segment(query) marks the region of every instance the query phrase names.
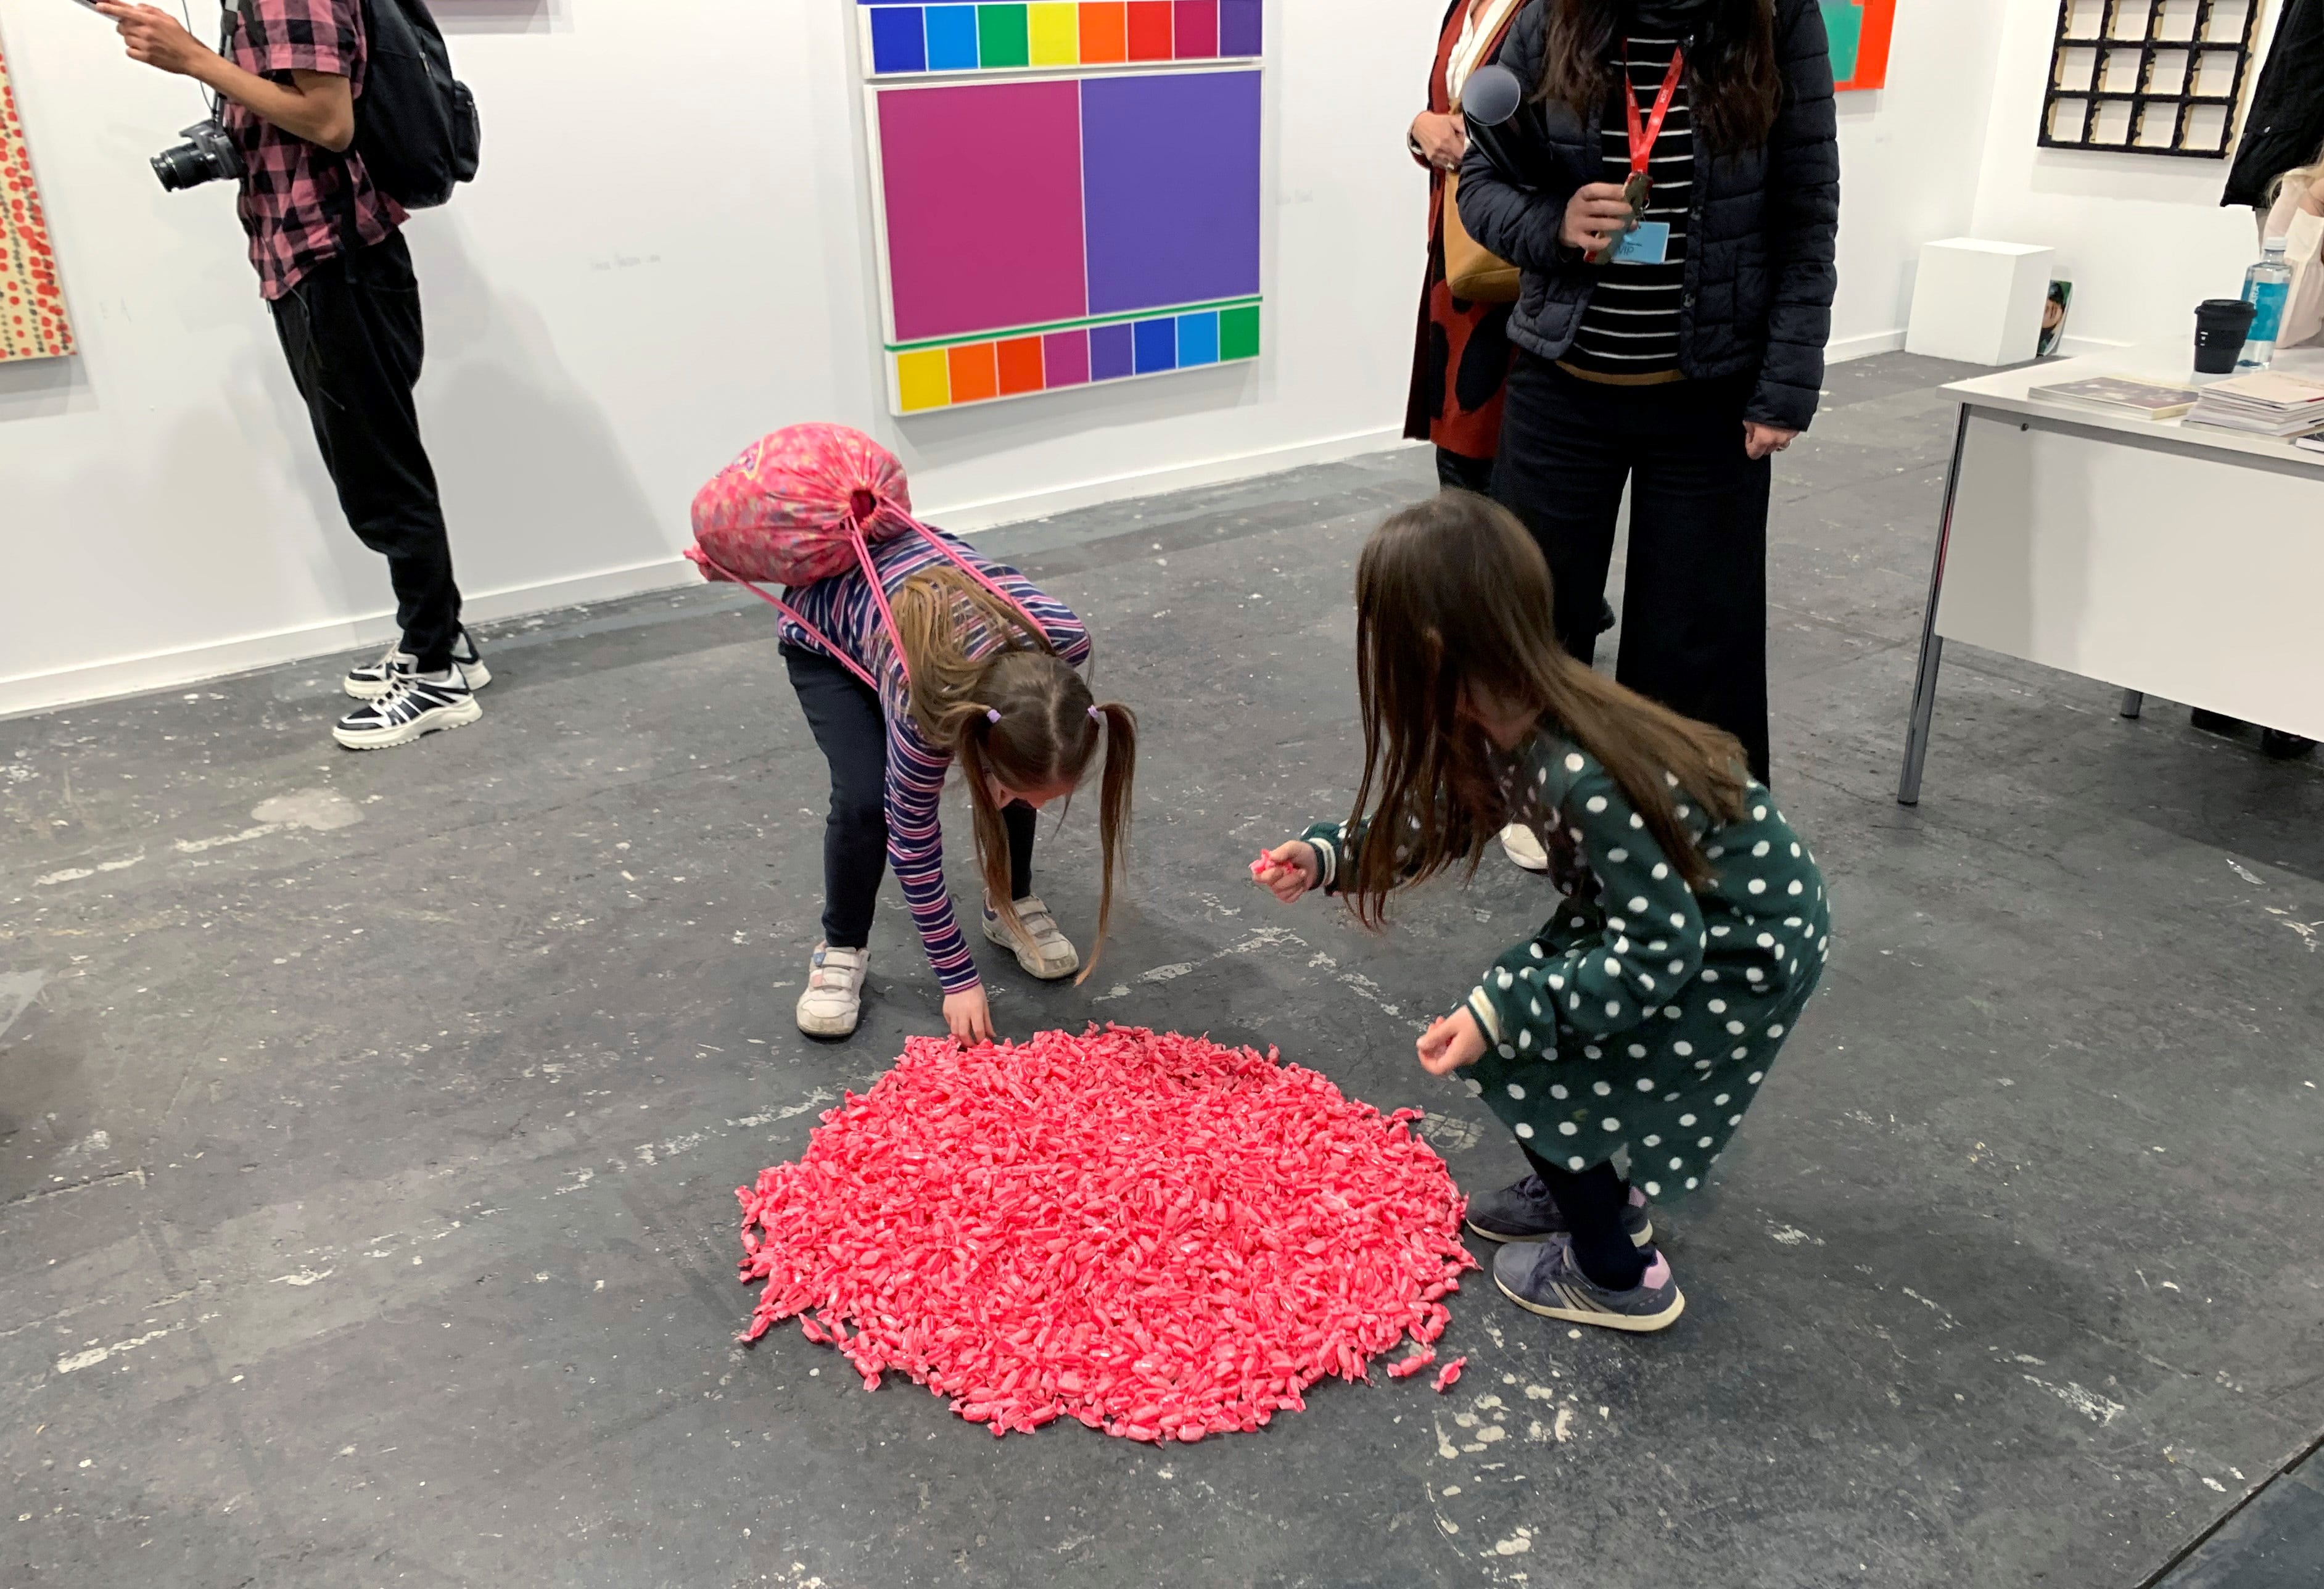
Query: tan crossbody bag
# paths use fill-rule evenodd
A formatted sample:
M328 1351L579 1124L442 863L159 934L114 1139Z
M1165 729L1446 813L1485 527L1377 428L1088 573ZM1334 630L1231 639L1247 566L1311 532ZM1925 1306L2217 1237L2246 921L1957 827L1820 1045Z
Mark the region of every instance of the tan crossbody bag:
M1516 302L1520 293L1519 268L1480 245L1462 226L1458 208L1458 172L1447 173L1443 190L1443 232L1447 283L1455 297L1472 302L1493 304ZM1499 22L1475 57L1479 62L1490 59L1499 47L1521 5L1501 0ZM1479 5L1491 5L1496 0L1473 0Z

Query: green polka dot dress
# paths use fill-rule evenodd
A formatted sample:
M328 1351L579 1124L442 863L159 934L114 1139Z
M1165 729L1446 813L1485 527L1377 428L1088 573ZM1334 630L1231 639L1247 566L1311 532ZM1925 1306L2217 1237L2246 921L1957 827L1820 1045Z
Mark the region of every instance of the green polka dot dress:
M1616 782L1591 756L1545 731L1509 758L1503 771L1509 821L1530 827L1554 855L1569 856L1566 899L1539 934L1501 956L1467 1001L1489 1045L1463 1079L1537 1156L1579 1172L1628 1150L1631 1178L1651 1196L1670 1197L1695 1189L1731 1138L1817 983L1831 949L1828 906L1821 871L1763 786L1751 783L1738 820L1717 827L1685 802L1677 810L1717 874L1714 886L1699 895L1687 886ZM1304 836L1319 849L1325 887L1334 887L1350 855L1345 827L1325 823Z

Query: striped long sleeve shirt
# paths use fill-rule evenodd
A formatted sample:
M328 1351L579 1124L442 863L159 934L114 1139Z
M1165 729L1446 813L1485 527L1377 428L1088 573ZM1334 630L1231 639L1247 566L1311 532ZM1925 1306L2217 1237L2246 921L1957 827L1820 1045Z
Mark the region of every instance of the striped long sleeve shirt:
M901 886L930 963L947 995L974 987L981 982L969 947L959 928L945 881L939 797L953 758L924 739L910 712L908 679L883 625L865 576L860 568L785 592L788 602L876 680L888 728L885 805L889 859ZM1073 612L1032 585L1018 570L983 559L955 538L945 540L1029 612L1061 657L1077 669L1086 662L1092 648L1084 625ZM921 569L951 566L949 559L918 535L906 535L872 548L872 560L890 597L904 581ZM779 625L782 642L811 654L832 654L787 618ZM990 654L1001 642L972 620L967 651L973 658Z
M1678 369L1696 157L1689 83L1683 79L1648 163L1654 189L1640 219L1670 226L1668 251L1665 263L1603 265L1565 362L1590 373L1622 377L1666 374ZM1627 69L1616 92L1632 96L1643 116L1649 115L1679 45L1675 39L1633 37L1626 42ZM1631 173L1628 120L1618 97L1610 101L1601 131L1602 168L1599 180L1620 186Z

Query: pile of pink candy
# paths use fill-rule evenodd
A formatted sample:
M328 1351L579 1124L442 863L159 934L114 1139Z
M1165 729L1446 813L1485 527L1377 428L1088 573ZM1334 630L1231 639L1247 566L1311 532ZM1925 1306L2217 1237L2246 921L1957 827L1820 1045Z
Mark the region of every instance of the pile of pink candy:
M765 1282L746 1340L794 1316L808 1339L835 1344L874 1389L884 1372L904 1372L1000 1436L1066 1418L1131 1440L1163 1441L1259 1428L1324 1376L1366 1379L1368 1363L1409 1336L1421 1349L1389 1370L1399 1379L1426 1364L1450 1317L1442 1299L1475 1262L1459 1240L1463 1204L1441 1159L1410 1130L1416 1110L1383 1116L1314 1072L1205 1039L1130 1028L964 1049L949 1039L918 1039L869 1093L826 1112L801 1160L766 1169L742 1199L744 1280ZM1440 1390L1459 1375L1457 1360L1439 1375Z

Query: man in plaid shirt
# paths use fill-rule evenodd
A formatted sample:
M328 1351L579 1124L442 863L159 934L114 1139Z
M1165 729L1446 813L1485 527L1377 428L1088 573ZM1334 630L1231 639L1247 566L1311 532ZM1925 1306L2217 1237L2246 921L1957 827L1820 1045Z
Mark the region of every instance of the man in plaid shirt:
M245 164L239 209L265 300L350 526L364 544L387 557L402 639L378 661L352 669L343 688L364 703L337 723L334 737L351 749L383 748L477 720L475 693L491 677L466 632L434 472L420 436L413 389L423 362L422 315L399 204L375 188L354 143L366 61L363 0L230 0L223 55L196 39L174 17L151 5L103 0L96 8L115 21L133 59L202 82L223 97L221 118Z

